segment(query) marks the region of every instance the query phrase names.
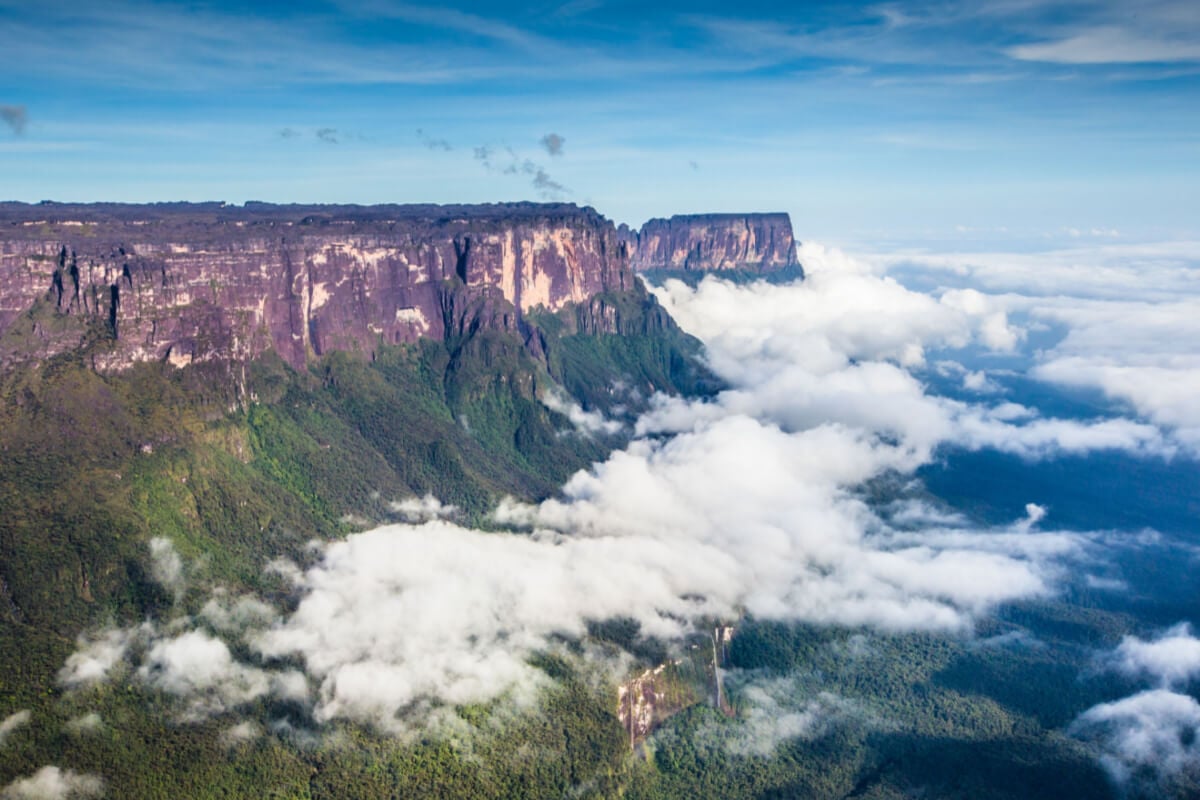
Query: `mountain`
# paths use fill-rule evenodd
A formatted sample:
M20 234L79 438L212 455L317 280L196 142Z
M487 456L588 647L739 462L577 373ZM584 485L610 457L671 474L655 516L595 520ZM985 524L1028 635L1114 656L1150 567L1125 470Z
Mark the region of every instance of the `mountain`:
M699 344L681 331L639 282L614 225L593 210L564 205L416 206L88 205L0 205L0 549L0 721L31 716L39 724L3 747L0 786L39 770L50 757L105 776L110 796L253 796L265 785L292 785L286 796L365 796L357 764L304 753L283 740L230 761L219 724L181 725L144 691L114 692L87 701L117 733L87 737L65 733L80 701L56 676L85 632L200 610L197 597L172 595L157 576L150 543L164 538L203 574L202 584L286 600L287 593L265 567L280 556L303 564L310 540L330 541L377 524L402 520L430 494L465 524L488 525L488 514L504 496L534 501L550 496L573 474L628 440L631 422L655 392L703 394L717 387L698 359ZM525 777L520 761L498 755L487 763L533 794L550 793L609 772L620 760L622 736L612 705L617 690L576 681L557 666L563 715L547 719L543 747L558 767ZM475 767L456 761L440 791L458 797ZM430 750L379 740L370 746L425 759ZM513 731L512 747L530 739Z
M631 252L634 269L656 281L667 278L676 278L695 283L707 272L719 272L724 278L733 280L764 279L779 281L794 280L803 276L803 269L797 258L796 245L790 219L786 213L760 213L756 214L722 214L678 215L665 219L651 219L636 234L625 227L620 236Z
M34 774L70 782L71 772L44 773L48 763L103 777L108 797L172 797L607 796L656 796L655 782L676 780L694 789L690 767L657 776L628 754L650 727L677 713L681 731L703 719L716 664L702 638L688 659L668 661L667 646L621 619L599 620L574 647L625 653L636 678L589 675L551 653L534 665L550 678L537 708L499 724L485 707L455 707L452 716L479 729L467 751L439 737L399 740L357 723L330 724L324 743L288 727L308 725L305 709L269 701L236 712L182 719L177 701L134 672L87 691L65 688L59 672L73 655L115 630L169 629L182 620L202 621L213 598L259 597L287 609L298 599L271 563L310 564L313 542L331 542L426 509L478 528L495 524L490 514L503 497L537 501L554 495L569 477L629 441L634 422L656 393L706 395L721 388L700 359L699 343L679 329L637 277L640 273L773 277L801 275L787 215L720 215L652 221L635 237L590 209L558 204L459 206L304 206L197 204L93 205L0 203L0 588L0 787ZM179 560L162 562L162 541Z
M0 331L10 333L4 355L9 361L23 354L41 358L77 347L89 326L109 335L112 346L97 356L99 369L120 369L141 361L167 360L178 366L209 360L250 359L272 349L296 369L332 349L371 353L381 344L413 343L420 338L441 339L472 324L518 331L523 313L538 309L555 312L603 293L636 291L632 269L613 226L593 210L559 205L311 207L248 205L91 206L10 204L0 209ZM56 324L44 316L50 312L82 324Z

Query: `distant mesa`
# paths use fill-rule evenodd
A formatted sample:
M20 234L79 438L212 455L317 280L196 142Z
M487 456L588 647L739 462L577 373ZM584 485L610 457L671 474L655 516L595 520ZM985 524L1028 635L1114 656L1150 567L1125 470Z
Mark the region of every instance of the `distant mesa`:
M622 235L630 250L633 268L640 273L699 273L712 272L754 274L765 276L783 272L797 278L802 274L790 218L786 213L755 213L751 214L722 214L680 215L647 221L637 233L624 229Z

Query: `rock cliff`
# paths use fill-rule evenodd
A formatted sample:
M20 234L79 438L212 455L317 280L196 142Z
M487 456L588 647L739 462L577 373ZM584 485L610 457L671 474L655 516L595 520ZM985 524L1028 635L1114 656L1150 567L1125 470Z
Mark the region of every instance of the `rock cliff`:
M519 331L524 312L587 304L600 294L636 289L627 248L612 224L594 210L563 204L510 204L467 206L279 206L257 203L235 206L222 204L88 205L0 203L0 361L47 357L80 345L90 337L108 342L93 355L100 369L120 369L139 361L164 360L177 365L227 358L250 358L272 348L296 368L329 350L371 351L380 344L460 335L479 325Z
M631 251L633 267L639 271L671 270L678 271L726 271L735 270L768 273L799 268L790 217L785 213L760 214L717 214L674 216L668 219L651 219L637 233L624 229L618 234Z

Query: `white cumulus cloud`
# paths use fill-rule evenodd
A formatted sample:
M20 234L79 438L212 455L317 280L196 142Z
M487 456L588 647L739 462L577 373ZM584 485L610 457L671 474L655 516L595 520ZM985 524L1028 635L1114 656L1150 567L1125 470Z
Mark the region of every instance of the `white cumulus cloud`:
M1148 641L1132 636L1126 636L1109 659L1108 667L1132 677L1150 677L1163 688L1183 686L1200 675L1200 640L1193 635L1189 623L1180 623L1171 628L1158 638Z
M62 769L56 766L44 766L32 776L15 780L0 791L0 797L4 800L82 800L101 796L104 792L104 782L100 777L90 774L78 773L68 769Z
M29 723L31 719L31 712L27 710L20 710L10 715L0 722L0 747L2 747L7 739L12 736L15 731Z
M177 601L181 598L186 588L182 559L171 541L164 537L155 537L150 540L151 574L158 583L173 593Z
M1192 697L1163 689L1154 689L1112 702L1094 706L1078 717L1068 729L1072 735L1095 744L1102 750L1101 762L1118 784L1126 784L1143 772L1149 772L1159 779L1168 778L1188 769L1200 767L1200 704Z
M599 434L614 435L620 432L623 426L620 422L608 419L598 411L587 411L563 392L554 386L542 395L541 402L549 409L566 417L579 432L588 436Z
M139 628L112 628L89 635L81 635L77 642L77 650L69 656L58 674L58 683L71 688L97 683L106 679L111 671L123 664L127 652L136 639L146 637L153 629L147 623Z

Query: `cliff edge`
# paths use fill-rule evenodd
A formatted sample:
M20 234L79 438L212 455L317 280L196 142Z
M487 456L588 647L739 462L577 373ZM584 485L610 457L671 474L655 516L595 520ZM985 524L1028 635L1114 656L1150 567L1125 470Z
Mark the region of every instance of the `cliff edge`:
M626 229L621 234L629 249L634 269L640 272L668 271L709 272L739 271L765 274L800 269L790 217L785 213L761 213L757 214L726 214L680 215L647 221L636 234Z
M0 363L48 357L98 339L107 341L92 357L99 369L122 369L140 361L166 361L179 366L218 359L250 359L272 348L295 368L330 350L373 351L376 346L452 336L478 324L518 331L524 313L539 308L554 312L605 293L637 289L628 251L611 222L590 208L566 204L307 206L198 204L96 205L0 203Z

